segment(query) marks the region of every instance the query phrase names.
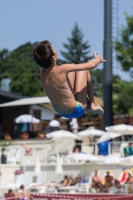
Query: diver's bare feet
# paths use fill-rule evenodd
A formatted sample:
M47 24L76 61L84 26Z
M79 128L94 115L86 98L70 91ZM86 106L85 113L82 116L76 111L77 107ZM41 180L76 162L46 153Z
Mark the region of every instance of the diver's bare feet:
M92 102L90 105L90 111L94 113L96 113L100 116L102 116L104 112L104 111L100 106L99 104L95 103Z
M102 116L104 112L104 111L100 106L98 103L94 102L90 102L88 98L87 100L87 103L89 111L93 113L96 113L100 116Z

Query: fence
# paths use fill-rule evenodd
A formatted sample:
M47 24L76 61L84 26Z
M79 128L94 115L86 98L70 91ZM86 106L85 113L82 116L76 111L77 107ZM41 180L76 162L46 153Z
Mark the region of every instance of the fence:
M74 146L76 145L81 147L81 151L83 152L90 153L97 155L98 153L98 147L96 142L78 142L65 142L65 140L63 140L63 141L59 143L48 141L36 141L28 142L28 145L31 149L31 154L26 154L25 157L27 165L29 163L35 164L36 156L37 155L43 163L48 163L48 160L50 156L51 155L55 154L55 155L59 153L64 156L68 154L71 154ZM121 154L122 158L124 153L124 152L122 148L122 144L127 143L129 142L127 141L113 141L112 143L111 141L108 147L109 149L109 154L114 153ZM20 142L16 143L15 143L6 149L6 153L10 150L8 149L14 148L18 149L21 147ZM68 144L68 143L69 143L69 147Z
M87 195L77 194L79 195L75 194L33 194L34 200L131 200L133 199L133 195L119 195L121 194L115 195L104 195L100 194L96 195ZM1 199L2 200L14 200L16 199L12 196L7 194L5 194L5 198Z

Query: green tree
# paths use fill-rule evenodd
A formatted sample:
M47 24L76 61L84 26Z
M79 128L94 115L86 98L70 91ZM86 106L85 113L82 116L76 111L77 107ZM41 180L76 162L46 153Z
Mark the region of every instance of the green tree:
M121 27L120 32L120 39L116 41L115 42L115 49L117 53L117 58L121 65L123 70L129 72L132 78L133 78L133 15L129 16L126 12L125 15L126 25ZM132 81L130 82L125 81L117 80L117 83L113 85L116 91L114 93L114 108L115 112L122 114L133 114L133 101L132 103L133 97L133 83Z
M102 98L103 98L103 70L101 69L95 69L90 71L92 76L93 84L93 88L96 96L98 96ZM120 77L116 75L113 75L112 78L113 79L112 82L115 83L117 82L117 79L120 80ZM113 92L116 93L117 93L117 91L118 89L114 87L113 88Z
M63 47L64 47L66 51L60 51L62 56L65 59L59 59L58 62L59 64L66 63L74 63L76 64L86 62L92 58L93 57L89 56L90 50L90 46L87 41L84 42L83 40L84 36L82 32L79 28L77 23L75 23L74 27L71 33L71 37L70 37L67 39L68 43L63 43Z
M93 86L94 91L95 95L102 98L103 96L103 70L99 69L94 69L96 70L90 70L91 76L92 76Z
M19 94L19 93L28 96L38 96L44 94L41 84L40 80L37 76L35 72L30 72L32 71L28 68L23 67L23 65L21 63L17 66L19 67L14 75L12 75L12 81L10 85L10 89L11 91L16 93Z
M8 75L8 71L5 70L5 61L6 57L10 54L9 53L8 49L4 49L0 51L0 80L4 79L2 78L6 78L8 77L7 73Z
M1 82L2 78L10 78L11 80L10 89L12 92L28 96L34 96L43 95L45 94L42 88L40 81L40 69L38 65L34 62L31 56L33 47L34 44L29 43L25 43L27 44L22 45L11 52L10 52L6 49L2 50L0 53L0 80Z
M114 113L125 114L133 114L133 96L132 98L133 90L133 81L131 82L123 81L119 79L117 79L113 86L114 86L115 90L113 97L114 105Z
M130 15L125 14L126 25L121 28L120 33L120 40L115 42L115 48L118 54L117 58L121 65L123 69L123 70L128 71L129 71L132 77L133 77L133 15L129 16Z

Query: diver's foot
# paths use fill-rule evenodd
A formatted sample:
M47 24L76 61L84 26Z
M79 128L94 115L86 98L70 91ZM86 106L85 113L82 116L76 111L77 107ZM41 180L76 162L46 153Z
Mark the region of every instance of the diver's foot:
M99 104L95 103L91 103L90 106L90 110L92 113L96 113L100 116L102 116L104 112L104 111L100 106Z

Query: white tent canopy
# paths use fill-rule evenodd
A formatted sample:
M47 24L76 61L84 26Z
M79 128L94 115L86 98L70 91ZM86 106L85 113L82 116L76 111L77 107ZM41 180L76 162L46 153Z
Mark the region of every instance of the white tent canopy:
M133 126L132 125L120 124L118 125L111 126L104 128L107 130L105 131L111 132L115 132L125 134L133 134Z
M123 159L124 158L122 158L118 155L107 155L109 156L104 156L99 158L99 163L112 164L120 164Z
M121 136L123 134L119 133L115 133L105 132L106 133L102 135L97 141L97 143L101 143L107 141Z
M54 131L50 133L47 134L46 137L49 138L61 139L62 138L70 138L79 139L78 136L77 136L74 134L68 131L62 130L57 130L59 131Z
M133 164L133 156L130 156L122 158L120 164L124 166L130 166L130 168Z
M50 101L48 97L46 96L42 96L44 97L39 97L25 98L13 101L6 103L0 104L0 107L7 107L16 106L27 105L42 104L46 103L50 103Z
M14 121L16 122L14 123L39 123L40 121L40 120L31 115L25 114L23 115L21 115L17 117Z
M68 159L76 161L98 161L99 160L98 157L92 154L86 153L73 153L73 154L66 156L65 156L64 160L68 160Z
M78 132L78 136L82 137L89 136L101 136L107 132L101 130L95 129L86 129L86 130Z

